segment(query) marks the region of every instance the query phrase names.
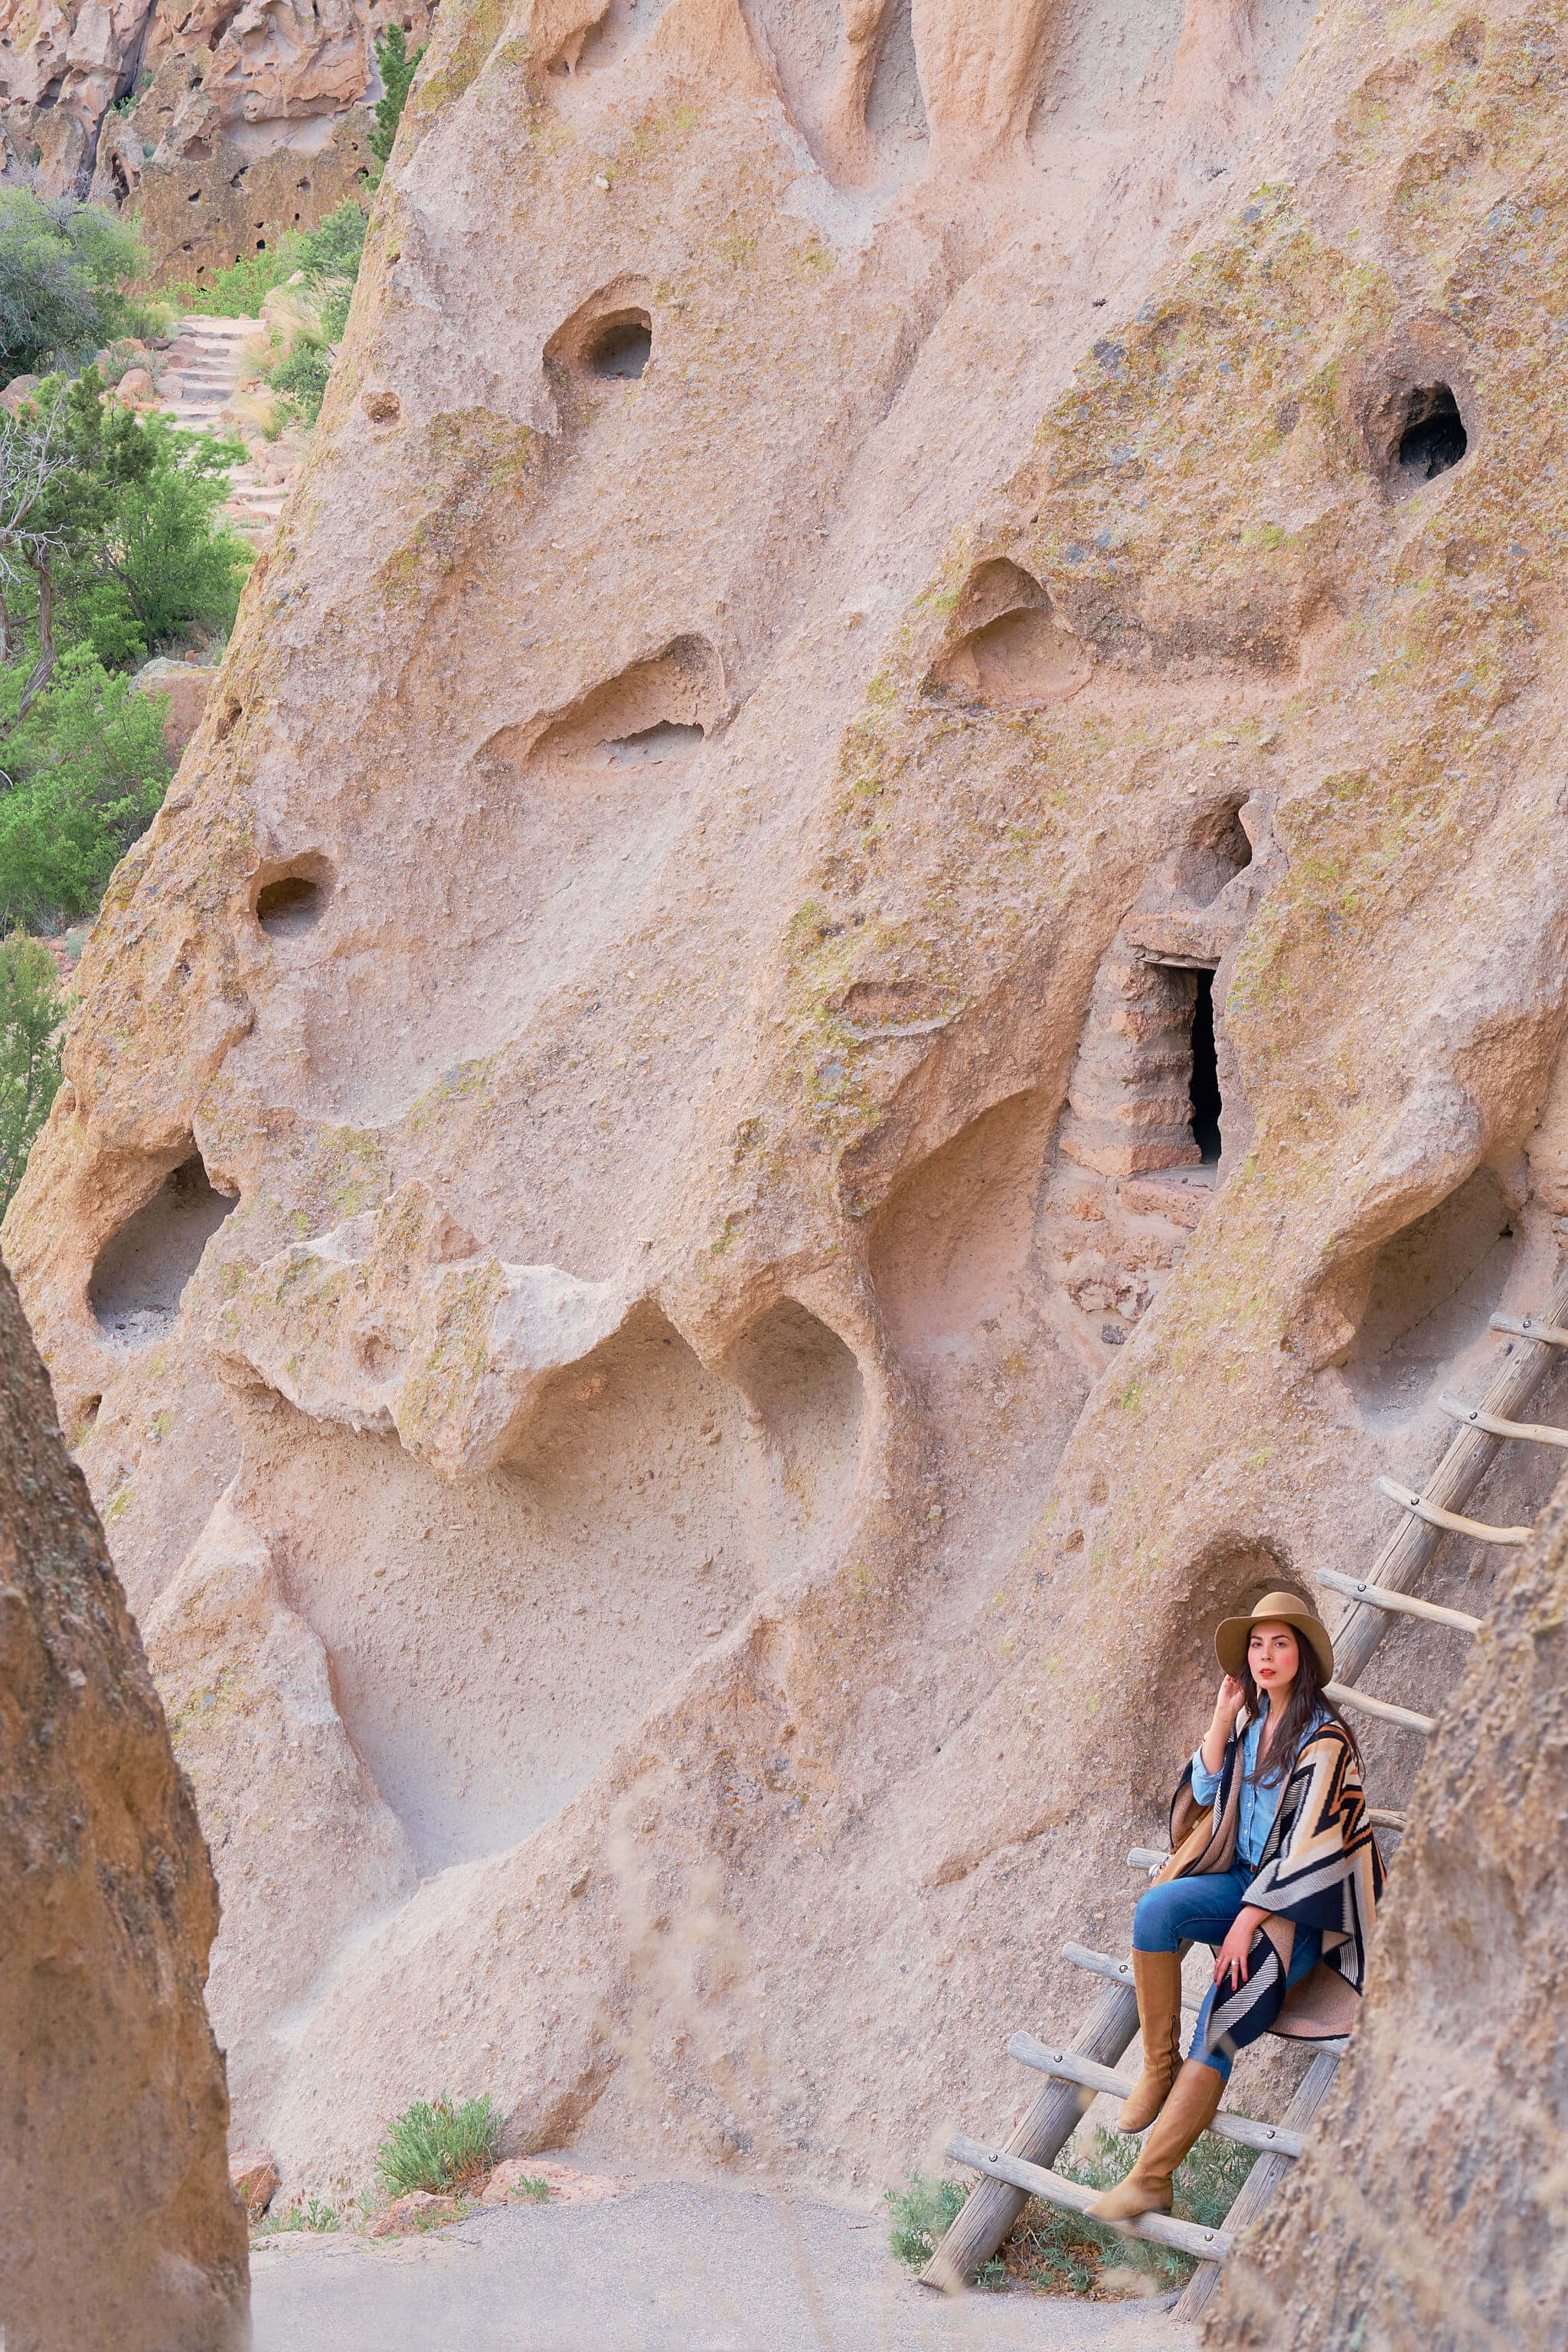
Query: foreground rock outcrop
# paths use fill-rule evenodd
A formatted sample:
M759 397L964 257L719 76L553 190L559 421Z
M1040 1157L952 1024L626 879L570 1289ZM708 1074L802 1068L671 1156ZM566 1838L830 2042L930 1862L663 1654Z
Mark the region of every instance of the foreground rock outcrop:
M1562 848L1565 500L1552 403L1568 219L1563 28L1552 11L1191 0L1182 22L1032 1L986 16L942 0L860 10L537 1L444 11L377 200L354 310L316 439L161 819L121 867L82 961L64 1087L5 1237L165 1690L226 1892L211 1988L243 2131L295 2191L363 2180L384 2123L415 2095L493 2094L511 2137L876 2189L955 2121L995 2129L1025 2103L1006 2032L1069 2025L1086 1998L1060 1942L1126 1937L1129 1843L1149 1839L1212 1695L1211 1629L1247 1589L1364 1568L1391 1520L1374 1475L1417 1479L1505 1344L1488 1322L1545 1294L1568 1202L1568 860ZM1373 1690L1422 1708L1459 1670L1462 1637L1424 1627L1379 1655ZM1475 1507L1510 1523L1540 1508L1551 1468L1514 1447ZM1398 1805L1417 1768L1415 1735L1376 1724L1366 1738L1373 1801ZM1484 1612L1491 1559L1451 1542L1428 1587ZM1237 2093L1262 2106L1284 2088L1258 2053Z
M48 1387L8 1276L0 1266L0 2326L10 2352L74 2352L110 2343L127 2352L236 2352L248 2342L247 2229L227 2179L226 2077L202 2000L207 1954L217 1922L216 1891L189 1788L172 1756L167 1726L82 1481L61 1443Z
M1209 2346L1355 2345L1369 2352L1429 2346L1467 2352L1561 2344L1568 2331L1568 2126L1562 2095L1568 2074L1568 1895L1563 1868L1563 1827L1568 1819L1568 1492L1561 1487L1533 1544L1501 1572L1470 1667L1445 1714L1441 1740L1417 1782L1365 2011L1312 2144L1226 2284L1205 2331Z

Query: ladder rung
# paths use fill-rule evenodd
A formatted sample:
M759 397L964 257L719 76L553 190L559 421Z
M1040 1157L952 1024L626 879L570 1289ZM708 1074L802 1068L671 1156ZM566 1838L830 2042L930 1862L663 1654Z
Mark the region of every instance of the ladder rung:
M1354 1689L1333 1682L1323 1685L1325 1696L1341 1706L1347 1706L1428 1737L1433 1736L1438 1727L1436 1719L1394 1704L1373 1698Z
M1025 2032L1015 2032L1007 2046L1008 2054L1024 2064L1058 2079L1076 2083L1089 2090L1126 2099L1133 2091L1135 2084L1110 2069L1069 2050L1051 2048ZM1214 2134L1255 2149L1296 2158L1303 2152L1303 2137L1279 2126L1220 2111L1207 2127Z
M1101 2192L984 2144L956 2134L947 2144L946 2156L953 2161L1073 2211L1083 2213ZM1210 2262L1225 2262L1234 2250L1235 2237L1224 2230L1212 2230L1163 2214L1150 2214L1116 2225L1129 2233Z
M1495 1313L1489 1319L1489 1328L1549 1346L1568 1347L1568 1328L1550 1322L1537 1321L1531 1317L1520 1318Z
M1358 1580L1324 1569L1315 1570L1318 1580L1338 1592L1372 1607L1450 1626L1472 1634L1480 1632L1483 1621L1469 1614L1400 1593L1364 1580Z
M1062 1946L1063 1957L1072 1964L1133 1990L1133 1978L1131 1961L1118 1959L1069 1941ZM1183 1991L1182 2007L1195 2013L1201 2004Z
M1528 1542L1534 1531L1529 1527L1500 1528L1445 1510L1388 1477L1380 1475L1374 1482L1377 1490L1407 1512L1427 1523L1494 1546L1519 1547Z
M1403 1833L1406 1824L1406 1815L1402 1811L1386 1809L1368 1807L1366 1811L1367 1818L1373 1827Z
M1437 1400L1440 1408L1455 1420L1500 1437L1568 1449L1568 1429L1548 1424L1518 1423L1489 1412L1479 1406L1468 1405L1447 1391L1442 1391Z
M1170 1859L1170 1851L1134 1846L1127 1854L1127 1864L1129 1867L1152 1871L1163 1866Z

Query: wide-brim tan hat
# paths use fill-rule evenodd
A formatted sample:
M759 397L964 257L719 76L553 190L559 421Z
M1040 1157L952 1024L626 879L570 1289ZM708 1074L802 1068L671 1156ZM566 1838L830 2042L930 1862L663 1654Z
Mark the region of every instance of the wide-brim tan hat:
M1245 1665L1251 1632L1259 1622L1285 1622L1310 1642L1326 1683L1333 1678L1333 1654L1331 1637L1304 1600L1287 1591L1273 1591L1262 1596L1248 1615L1224 1620L1215 1633L1215 1644L1217 1658L1226 1673L1239 1678Z

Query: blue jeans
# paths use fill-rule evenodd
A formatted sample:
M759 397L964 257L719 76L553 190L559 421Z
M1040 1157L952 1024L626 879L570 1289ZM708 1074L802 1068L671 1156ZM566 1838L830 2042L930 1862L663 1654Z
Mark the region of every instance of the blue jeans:
M1175 1953L1185 1939L1218 1948L1242 1908L1254 1872L1244 1868L1219 1874L1194 1874L1151 1887L1139 1898L1134 1916L1133 1943L1135 1951ZM1207 2052L1204 2044L1211 2010L1220 1988L1211 1985L1202 2006L1188 2054L1228 2079L1232 2059L1225 2051ZM1316 1963L1321 1954L1321 1932L1296 1928L1286 1989L1297 1984Z

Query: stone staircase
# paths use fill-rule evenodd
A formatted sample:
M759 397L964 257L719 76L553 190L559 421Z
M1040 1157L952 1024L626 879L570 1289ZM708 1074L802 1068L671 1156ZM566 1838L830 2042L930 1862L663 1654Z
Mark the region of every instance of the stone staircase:
M189 316L179 320L172 342L158 357L158 405L187 429L220 433L236 429L224 419L242 373L245 346L263 331L255 319ZM230 470L231 495L224 509L230 521L259 548L269 540L298 468L298 454L279 445L276 455L263 450Z

